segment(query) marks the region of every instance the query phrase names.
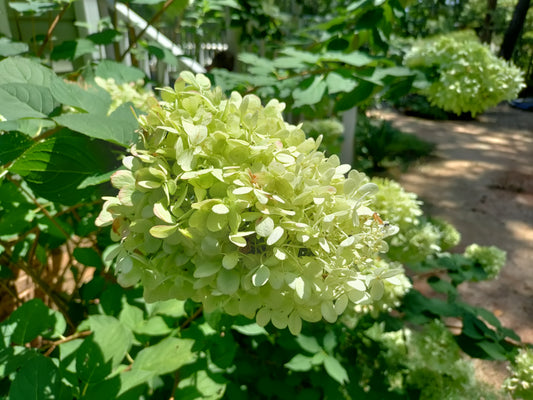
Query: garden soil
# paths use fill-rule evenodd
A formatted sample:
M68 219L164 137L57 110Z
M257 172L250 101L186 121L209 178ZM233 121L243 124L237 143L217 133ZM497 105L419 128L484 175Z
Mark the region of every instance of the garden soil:
M507 263L495 281L462 284L461 295L469 303L486 308L494 313L504 325L515 330L524 342L533 343L533 113L512 108L504 103L471 121L434 121L406 116L390 110L372 111L373 116L391 121L394 127L437 145L435 156L410 167L406 172L399 173L394 176L407 191L415 192L424 203L424 211L429 215L442 218L453 224L462 235L462 241L452 252L462 252L471 242L486 246L495 245L507 252ZM483 380L499 386L506 375L506 363L481 362L476 360L476 371Z

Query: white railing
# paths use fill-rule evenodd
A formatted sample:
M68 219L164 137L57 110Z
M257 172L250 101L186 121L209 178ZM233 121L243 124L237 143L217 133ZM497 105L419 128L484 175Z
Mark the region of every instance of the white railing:
M168 50L178 58L178 63L182 68L180 69L186 69L196 73L202 73L206 71L201 63L185 56L183 49L173 42L154 27L148 25L148 22L124 4L116 2L115 9L118 20L133 28L137 35L144 30L143 38L148 39L155 42L162 47ZM147 59L142 60L139 66L148 76L152 76L160 83L164 85L170 84L170 76L178 71L174 65L167 64L153 56ZM126 34L120 44L120 51L123 52L129 47L130 39ZM129 53L123 61L131 65L131 58Z

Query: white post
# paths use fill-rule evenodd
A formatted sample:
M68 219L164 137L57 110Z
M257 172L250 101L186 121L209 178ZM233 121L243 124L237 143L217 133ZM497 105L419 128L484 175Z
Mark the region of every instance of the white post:
M342 164L348 164L352 165L354 160L354 155L355 135L357 119L357 106L343 112L342 120L344 128L343 138L343 142L341 148L341 152L340 157Z

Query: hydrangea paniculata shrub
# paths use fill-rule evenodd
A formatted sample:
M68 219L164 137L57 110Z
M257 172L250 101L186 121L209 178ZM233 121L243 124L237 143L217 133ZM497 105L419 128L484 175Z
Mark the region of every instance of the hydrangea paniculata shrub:
M365 175L340 164L337 156L328 157L318 151L319 141L306 137L301 128L286 123L282 117L283 104L274 99L264 107L255 95L242 96L235 92L227 99L218 88L212 90L206 76L183 73L173 89L162 89L162 102L152 102L148 115L139 117L142 138L123 162L125 168L112 175L112 183L119 191L117 197L108 197L97 221L99 225L112 225L112 236L120 243L109 257L115 258L119 284L126 286L142 283L146 300L154 301L172 298L189 299L202 303L206 312L219 308L231 315L241 314L256 320L262 327L271 321L276 328L288 327L293 334L300 333L302 320L313 322L323 319L332 323L348 308L354 310L356 305L378 304L383 298L390 304L395 293L389 286L401 285L404 293L405 280L393 278L403 275L403 270L377 260L379 253L387 251L386 237L396 232L396 228L379 220L368 206L377 188Z
M523 72L512 64L494 55L487 46L479 42L474 32L461 31L419 41L406 55L404 61L408 67L420 70L425 73L430 83L419 91L425 95L433 105L458 115L469 112L473 117L502 101L516 98L520 90L525 87L524 82Z
M379 190L372 200L371 206L381 217L399 228L399 233L388 238L389 248L388 257L392 260L407 263L421 262L429 256L448 249L458 244L460 240L460 235L454 227L444 221L438 220L429 221L423 218L422 203L414 193L406 192L398 182L385 178L375 177L370 181L376 184Z

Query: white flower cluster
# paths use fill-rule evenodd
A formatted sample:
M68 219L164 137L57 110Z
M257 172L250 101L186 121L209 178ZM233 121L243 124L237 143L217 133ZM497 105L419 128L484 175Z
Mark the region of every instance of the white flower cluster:
M98 76L94 78L96 84L105 90L110 94L112 101L109 111L110 114L123 103L131 102L136 108L143 111L147 111L148 107L149 98L153 98L153 94L149 91L143 88L144 83L142 80L135 82L118 84L115 80L111 78L105 79Z
M533 348L524 348L519 351L510 369L511 375L504 383L504 388L513 395L513 398L520 398L526 400L533 400Z
M300 128L286 123L282 117L283 104L274 99L263 107L258 97L251 95L243 97L236 92L226 99L219 88L212 90L206 76L183 73L173 89L162 89L162 102L153 104L148 115L140 117L142 140L124 160L125 169L113 174L112 183L119 191L117 197L108 197L97 221L99 225L112 225L112 235L120 243L110 256L116 258L116 271L121 285L133 285L141 281L147 301L175 298L201 302L207 312L219 307L231 315L241 314L254 319L263 327L271 321L276 328L288 327L293 334L299 334L303 320L313 322L322 319L333 323L350 305L372 304L389 297L385 292L396 284L404 286L404 280L391 278L403 275L403 270L386 264L377 265L378 253L387 251L386 236L395 233L396 229L379 222L367 206L377 188L365 175L340 164L338 157L326 157L317 150L319 142L307 138Z
M506 262L506 252L495 246L480 246L477 244L472 244L465 249L464 256L480 264L480 265L486 273L489 280L497 277L504 266Z
M396 182L390 179L375 177L370 181L377 185L379 190L370 205L386 223L390 223L399 227L399 234L393 236L388 240L390 247L387 257L392 260L404 263L420 262L430 255L440 252L456 245L460 239L459 233L450 225L442 221L429 221L422 218L423 212L421 208L422 203L414 193L407 192Z

